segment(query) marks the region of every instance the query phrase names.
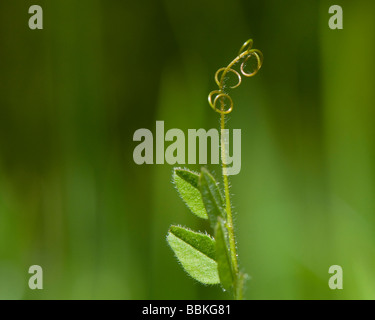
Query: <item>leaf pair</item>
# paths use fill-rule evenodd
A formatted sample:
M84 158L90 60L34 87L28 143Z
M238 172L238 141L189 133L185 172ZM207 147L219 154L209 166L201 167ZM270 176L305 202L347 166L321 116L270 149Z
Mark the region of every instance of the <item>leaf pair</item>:
M173 174L173 180L181 197L193 214L200 218L209 220L211 226L215 231L215 239L208 235L193 231L183 227L171 226L168 233L167 240L173 251L187 273L195 279L205 284L217 284L221 283L224 289L230 290L233 286L234 280L230 256L226 225L226 212L224 208L224 200L216 182L212 175L203 167L200 174L184 169L176 168Z

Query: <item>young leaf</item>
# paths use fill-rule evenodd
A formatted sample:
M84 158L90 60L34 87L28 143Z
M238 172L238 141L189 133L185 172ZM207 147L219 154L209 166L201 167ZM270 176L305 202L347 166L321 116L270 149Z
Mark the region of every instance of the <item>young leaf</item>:
M192 231L182 227L175 226L171 226L168 233L167 240L170 246L186 272L192 277L198 281L205 284L216 284L220 283L216 261L215 244L215 240L208 235Z
M217 184L215 180L208 170L202 167L201 172L199 179L199 184L200 190L205 208L207 213L212 227L215 228L217 220L220 215L226 221L226 213L224 209L224 203L223 198Z
M198 184L199 176L198 174L184 169L176 168L173 173L173 181L182 199L192 212L194 214L200 218L204 219L208 219L207 213L203 203L201 194L198 188Z
M232 288L234 279L232 272L231 262L228 243L227 238L226 231L223 220L219 216L215 231L216 245L216 258L218 266L218 270L220 281L224 289L229 290Z

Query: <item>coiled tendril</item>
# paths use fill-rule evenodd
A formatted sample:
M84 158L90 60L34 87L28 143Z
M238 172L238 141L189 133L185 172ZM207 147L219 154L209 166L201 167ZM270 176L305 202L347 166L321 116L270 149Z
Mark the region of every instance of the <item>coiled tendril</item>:
M209 103L213 110L223 115L229 114L233 109L233 100L226 91L227 87L225 84L227 77L228 73L233 73L237 77L238 81L236 84L228 87L229 89L233 89L238 87L242 82L242 75L246 77L252 77L258 72L262 65L263 61L263 55L261 51L257 49L252 49L253 41L252 39L248 39L242 46L237 57L226 67L218 69L215 75L215 81L219 88L218 90L214 90L209 94L208 99ZM250 60L256 58L256 65L249 71L245 70ZM232 68L239 63L241 63L240 68L240 72ZM218 109L217 104L220 101L220 106Z

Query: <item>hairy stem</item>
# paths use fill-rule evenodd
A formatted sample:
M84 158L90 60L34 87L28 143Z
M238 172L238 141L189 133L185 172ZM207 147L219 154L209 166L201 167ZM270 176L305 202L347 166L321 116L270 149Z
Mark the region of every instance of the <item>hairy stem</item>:
M222 112L221 117L221 148L222 168L223 180L224 184L226 207L227 217L227 221L226 226L228 233L229 241L231 256L231 262L234 274L235 274L234 286L233 290L235 299L239 299L237 292L237 281L239 270L238 265L237 252L234 232L233 221L230 198L229 187L228 174L227 176L226 145L222 134L225 127L225 116ZM222 103L222 109L224 106ZM239 294L242 296L242 293Z
M226 227L228 233L232 271L234 275L235 279L233 279L233 290L234 298L238 300L243 299L243 285L246 275L239 272L236 244L233 223L232 211L230 198L227 161L228 145L223 135L225 128L225 115L229 114L233 109L233 103L232 99L224 89L224 87L231 89L237 88L242 83L242 76L251 77L257 73L261 67L263 62L263 53L257 49L252 49L253 40L249 38L242 46L236 58L226 67L218 69L215 75L215 81L218 85L218 89L211 92L208 97L208 102L213 110L221 114L221 161L223 178L225 193L225 203L227 216ZM224 84L226 78L228 73L236 75L238 79L236 84L229 86ZM256 66L254 66L250 72L245 70L245 66L247 62L252 56L256 59ZM240 63L240 72L236 71L233 67ZM220 107L219 109L216 102L220 102ZM227 100L227 109L225 105L225 100Z

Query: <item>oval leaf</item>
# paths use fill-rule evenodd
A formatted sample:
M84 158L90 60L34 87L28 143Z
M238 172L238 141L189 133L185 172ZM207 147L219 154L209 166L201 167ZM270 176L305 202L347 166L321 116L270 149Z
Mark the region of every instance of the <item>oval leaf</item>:
M192 277L198 281L205 284L216 284L220 283L217 266L215 259L215 240L208 235L195 232L185 228L176 226L171 226L167 236L167 240L174 253L186 272Z
M224 220L226 220L226 213L224 209L224 201L220 191L217 184L215 180L206 168L202 168L199 180L199 184L200 190L202 197L203 203L205 207L207 213L212 227L215 228L219 216L223 217Z
M218 266L218 270L220 281L224 289L229 290L232 288L234 279L232 271L229 247L227 239L227 232L223 220L219 216L215 231L216 247L216 258Z
M173 175L173 181L181 197L185 203L192 212L194 214L200 218L204 219L208 219L207 213L205 207L203 203L201 194L198 188L199 175L198 174L188 170L179 168L175 168Z

